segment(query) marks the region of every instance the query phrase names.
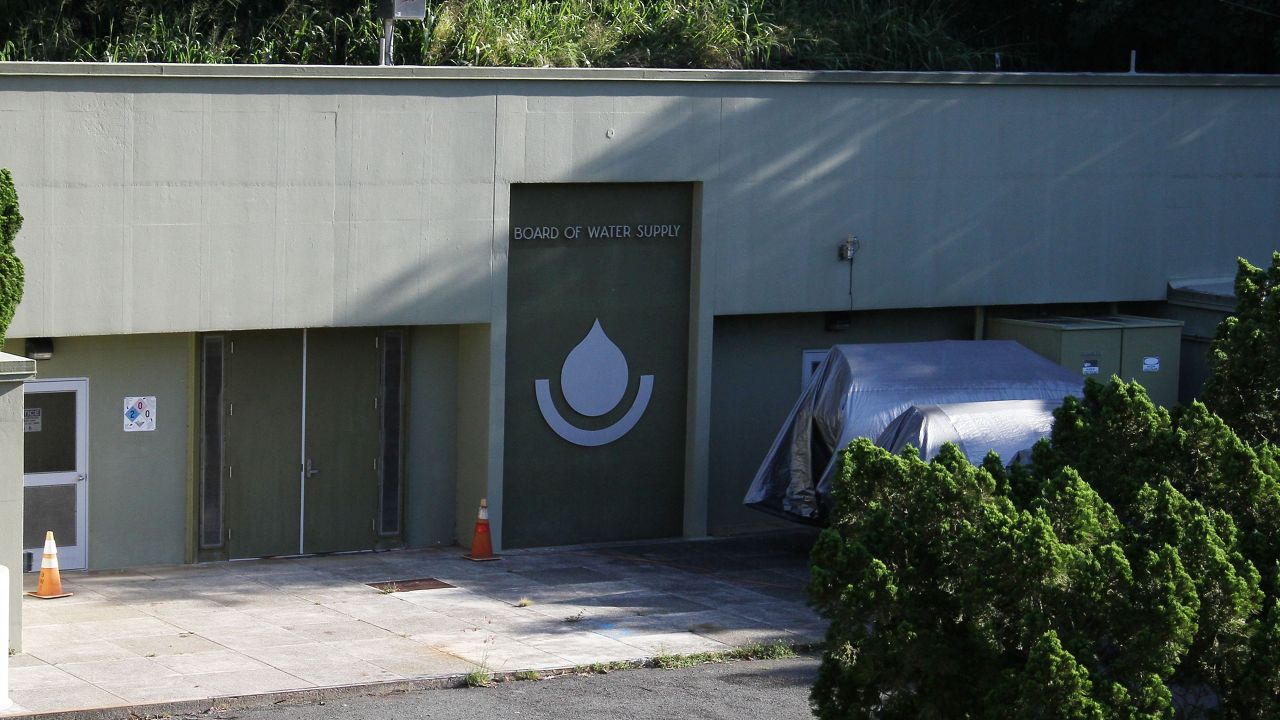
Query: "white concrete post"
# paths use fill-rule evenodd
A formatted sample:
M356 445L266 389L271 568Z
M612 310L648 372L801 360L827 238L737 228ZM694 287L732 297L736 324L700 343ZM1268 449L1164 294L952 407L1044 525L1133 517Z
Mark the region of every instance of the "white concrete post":
M8 615L9 593L9 570L5 565L0 565L0 619L5 619L0 625L0 712L7 710L12 703L8 695L9 633Z
M24 442L23 409L24 405L23 382L35 374L35 361L0 352L0 567L6 567L11 581L8 588L3 590L5 600L0 605L0 621L5 627L0 636L0 651L7 663L8 651L21 649L21 591L22 555ZM7 687L0 680L0 691L7 691Z

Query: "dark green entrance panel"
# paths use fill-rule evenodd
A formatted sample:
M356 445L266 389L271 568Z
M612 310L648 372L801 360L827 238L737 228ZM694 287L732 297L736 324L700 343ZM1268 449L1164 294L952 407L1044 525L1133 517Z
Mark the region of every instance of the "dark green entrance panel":
M401 420L400 362L387 362L389 352L381 345L387 336L397 340L393 359L400 357L399 333L369 327L303 330L249 331L205 336L202 340L199 511L197 532L201 559L243 558L372 549L399 545ZM383 387L384 377L393 385L389 391Z
M682 532L690 281L692 186L686 183L512 185L508 290L504 480L504 545L514 547L676 536Z
M301 434L301 393L302 331L257 331L228 334L225 360L225 398L224 437L227 556L241 558L298 554L299 545L300 492L299 441Z
M378 330L370 328L310 330L308 336L306 439L307 474L305 494L305 553L315 553L370 549L378 543L375 523L378 507L380 434L378 404L380 397Z

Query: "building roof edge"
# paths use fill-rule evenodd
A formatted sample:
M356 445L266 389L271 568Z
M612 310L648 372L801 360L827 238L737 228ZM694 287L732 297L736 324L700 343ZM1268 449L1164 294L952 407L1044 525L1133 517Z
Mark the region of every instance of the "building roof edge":
M1280 87L1280 75L1113 73L1051 73L777 70L664 69L636 68L524 68L502 67L263 65L57 62L0 62L0 77L31 76L48 77L126 77L347 80L520 81L675 82L863 84L1013 86L1228 87Z

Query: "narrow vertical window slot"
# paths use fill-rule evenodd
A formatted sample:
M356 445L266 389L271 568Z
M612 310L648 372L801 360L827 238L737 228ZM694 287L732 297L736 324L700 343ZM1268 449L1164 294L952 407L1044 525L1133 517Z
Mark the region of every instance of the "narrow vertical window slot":
M201 373L200 408L201 417L200 446L200 548L206 549L223 547L223 525L224 507L223 474L224 460L223 445L224 339L220 336L203 337Z
M382 336L382 396L380 405L381 425L380 498L379 525L379 534L383 536L393 536L401 533L402 483L403 397L403 337L400 331L389 331Z

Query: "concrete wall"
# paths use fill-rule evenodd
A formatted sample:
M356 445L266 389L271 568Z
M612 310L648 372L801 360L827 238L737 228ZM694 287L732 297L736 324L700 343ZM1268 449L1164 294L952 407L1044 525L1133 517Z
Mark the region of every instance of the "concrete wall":
M451 545L455 540L455 504L459 431L459 329L454 326L412 328L407 353L407 411L405 461L405 543L410 546Z
M711 534L730 534L774 526L779 521L742 505L742 498L782 424L800 394L803 350L830 348L833 344L852 343L901 342L974 338L974 314L972 310L919 311L854 313L848 330L826 331L823 314L798 314L722 317L715 320L711 424L708 521Z
M21 597L23 582L22 544L24 439L23 430L23 380L35 372L35 362L9 354L0 353L0 564L9 570L8 615L0 619L8 628L8 648L0 647L0 652L16 652L21 650ZM0 688L0 695L4 694L5 688Z
M477 500L487 495L501 546L507 266L511 185L528 182L693 182L697 190L684 526L687 535L752 523L735 504L757 461L735 448L766 446L792 399L799 380L799 350L824 338L820 311L1163 300L1169 278L1231 274L1237 254L1262 263L1280 241L1280 78L1221 77L509 70L414 68L310 68L0 63L0 137L13 139L0 163L13 169L27 220L17 248L27 266L27 292L11 332L31 336L94 336L84 341L92 371L54 365L43 373L90 375L91 435L116 426L119 397L147 384L191 392L185 338L193 331L344 326L457 326L426 331L410 349L454 366L455 390L434 384L441 375L413 367L410 426L435 433L432 446L410 447L407 495L411 500L407 531L416 540L469 542ZM107 496L90 498L94 543L120 554L89 558L94 567L180 560L186 511L186 443L157 437L92 444L91 469ZM859 315L850 338L972 337L968 311ZM143 500L161 521L141 534L112 523L154 485L157 492ZM129 454L162 444L154 474L139 477ZM835 260L835 244L852 232L863 244L853 267ZM458 475L452 496L441 486L447 454L452 446ZM188 414L161 399L161 419ZM453 391L457 411L437 416ZM734 395L762 382L759 398Z
M500 509L500 498L494 498L491 489L492 464L490 456L492 391L490 344L490 330L487 326L469 325L458 329L456 433L457 437L457 452L454 537L458 544L469 547L473 536L478 506L481 499L486 498ZM501 431L500 413L497 428Z
M183 334L61 338L55 341L54 358L40 363L38 379L89 377L88 390L88 565L93 569L185 562L188 540L190 402L194 391L190 383L190 336ZM125 396L156 396L156 431L124 433L122 409ZM6 346L20 350L25 341L11 338Z
M15 138L3 160L14 172L27 221L18 245L30 278L14 334L61 336L224 329L500 322L510 182L701 181L704 293L715 315L829 310L849 307L848 267L834 260L836 242L854 232L864 243L852 278L856 309L1163 299L1168 277L1231 273L1237 254L1261 263L1280 240L1280 80L1273 78L928 74L531 71L349 68L275 68L5 64L0 67L0 137Z

